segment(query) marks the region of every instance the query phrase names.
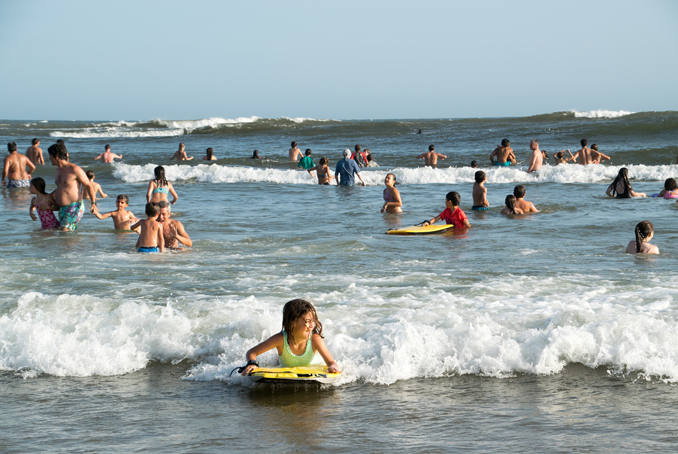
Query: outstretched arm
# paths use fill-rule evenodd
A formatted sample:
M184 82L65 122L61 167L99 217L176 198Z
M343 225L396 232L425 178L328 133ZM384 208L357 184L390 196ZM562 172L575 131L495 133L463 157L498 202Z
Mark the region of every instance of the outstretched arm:
M438 153L435 154L439 157L437 158L444 159L448 156Z
M277 333L265 341L259 344L247 351L246 356L247 362L256 360L256 357L274 348L277 348L278 352L281 353L283 348L284 338L282 333ZM246 376L249 372L257 367L253 365L248 365L243 371L240 375Z
M435 223L439 221L440 220L440 216L437 216L428 221L424 221L422 224L423 226L427 226Z
M99 155L92 160L98 160L102 158L103 154L103 153Z

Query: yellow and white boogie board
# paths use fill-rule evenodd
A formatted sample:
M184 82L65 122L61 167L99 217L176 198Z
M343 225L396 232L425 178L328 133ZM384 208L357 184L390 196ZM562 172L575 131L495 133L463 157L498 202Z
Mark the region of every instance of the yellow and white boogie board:
M249 372L248 377L251 381L262 383L286 383L311 382L329 384L334 383L340 377L341 373L333 373L327 372L327 365L310 365L312 366L296 367L289 368L287 367L257 368Z
M386 233L396 235L421 235L442 233L454 228L454 225L450 224L434 224L427 226L413 226L405 228L388 230Z

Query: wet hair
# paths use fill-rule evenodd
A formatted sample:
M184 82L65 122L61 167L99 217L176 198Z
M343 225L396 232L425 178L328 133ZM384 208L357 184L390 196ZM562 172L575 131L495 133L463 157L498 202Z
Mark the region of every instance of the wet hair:
M145 209L145 214L150 217L154 217L158 215L159 213L159 209L158 204L150 202L146 204Z
M288 339L293 337L293 324L305 314L310 312L316 325L313 330L313 334L319 334L322 338L322 325L318 319L317 313L313 304L308 301L301 299L294 299L286 303L283 308L283 315L282 328L287 333Z
M39 177L31 179L30 185L34 187L39 193L45 195L46 193L46 184L44 179Z
M164 167L160 166L157 166L154 170L156 184L159 186L166 186L169 184L168 183L165 176L165 171Z
M63 139L59 139L55 142L58 144L63 144L61 145L65 144L65 141Z
M291 143L291 147L293 147L293 148L297 146L297 142L296 141L292 141Z
M108 150L112 147L108 144L105 145L105 150Z
M430 146L429 144L428 150L431 151L435 150L435 147L432 143Z
M253 152L252 159L259 159L259 154L258 150L254 150Z
M476 172L475 173L475 179L476 183L480 183L484 181L486 179L486 175L484 171L478 171Z
M516 198L523 198L525 195L526 191L523 185L518 185L516 186L515 187L513 193Z
M312 152L312 150L310 149L306 149L305 152L305 156L310 156Z
M635 226L636 249L636 253L641 253L641 242L647 242L647 238L653 233L654 229L653 224L648 221L642 221Z
M128 196L124 194L121 194L117 196L116 200L120 200L126 202L128 205L129 203L129 198Z
M616 188L620 182L626 190L632 190L631 184L628 179L628 169L624 167L620 169L617 176L611 185L613 194L615 197L617 193Z
M502 138L501 145L503 147L507 147L511 144L510 143L509 139L505 138L503 140Z
M362 148L359 144L356 144L354 148L356 152L360 152Z
M34 138L35 139L32 139L31 143L33 144L31 145L35 145L39 144L40 140L38 138Z
M386 177L390 176L393 177L394 185L396 184L396 175L392 173L387 173Z
M564 156L564 155L563 151L560 151L555 154L555 155L558 159L562 159Z
M530 141L531 145L533 143L538 146L539 144L539 140L535 139L531 139Z
M371 154L368 154L367 156L367 160L368 162L372 162L373 160L373 158Z
M597 144L593 144L590 148L593 150L598 151L598 147Z
M17 150L17 146L15 142L9 142L7 145L8 151L10 152L14 152Z
M676 180L672 178L669 178L665 180L664 187L667 191L671 191L677 189L678 187Z
M505 201L506 208L508 209L511 214L516 214L515 210L516 198L514 195L510 194L506 196Z
M470 166L473 168L477 168L478 166L478 164L476 160L472 160Z
M206 151L207 158L211 160L211 159L213 156L213 150L210 146L210 148L207 148Z
M446 200L451 202L453 206L458 206L460 203L460 197L459 193L455 192L448 192L446 196Z
M95 176L94 172L92 170L88 170L86 173L86 175L88 178L88 179L92 180Z
M185 145L184 143L180 143L179 146L179 151L183 151L181 150L185 149Z
M56 159L60 159L66 161L68 160L68 153L63 141L62 140L60 144L58 140L57 142L49 147L48 150L49 155Z
M328 159L325 157L321 157L319 161L320 166L323 166L328 164Z
M585 147L588 143L587 139L581 139L580 143L582 147Z

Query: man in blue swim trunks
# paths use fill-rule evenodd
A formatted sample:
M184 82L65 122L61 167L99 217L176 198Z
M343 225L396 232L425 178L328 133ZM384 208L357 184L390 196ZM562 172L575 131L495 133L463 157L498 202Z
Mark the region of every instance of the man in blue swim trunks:
M354 174L358 176L364 187L365 183L360 173L360 168L354 160L350 159L351 153L351 149L345 149L343 153L344 159L338 161L335 171L337 185L348 186L355 186Z
M63 143L58 143L49 147L48 151L50 160L53 166L58 167L55 175L56 189L52 194L59 207L59 212L60 230L65 231L76 231L84 212L84 204L81 193L87 190L92 202L92 206L96 205L96 195L90 181L83 170L78 166L70 162L67 150Z
M490 160L494 166L510 166L511 164L516 165L516 159L513 150L510 146L510 141L506 138L502 140L501 145L496 148L495 149L490 156ZM493 159L496 157L496 161Z
M5 186L6 180L8 180L6 186L8 189L19 188L27 188L30 186L31 176L30 174L35 170L35 165L25 156L17 152L17 146L15 142L11 142L7 144L9 155L4 160L4 165L2 175L2 186Z

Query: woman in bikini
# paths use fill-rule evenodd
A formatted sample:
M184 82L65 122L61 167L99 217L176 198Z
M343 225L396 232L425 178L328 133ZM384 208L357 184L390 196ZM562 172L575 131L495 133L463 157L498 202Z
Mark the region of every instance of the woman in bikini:
M316 169L317 176L319 185L330 185L331 181L334 177L331 172L328 166L328 158L322 157L319 161L319 165Z
M381 212L398 213L402 213L402 201L398 190L395 186L396 182L396 176L392 173L388 173L385 178L385 183L386 187L383 192L384 204L381 209Z
M161 166L159 166L154 169L155 179L150 181L147 194L147 202L157 203L161 201L168 201L168 194L171 193L174 199L170 203L175 204L178 199L178 197L171 183L166 180L165 175L165 169Z

